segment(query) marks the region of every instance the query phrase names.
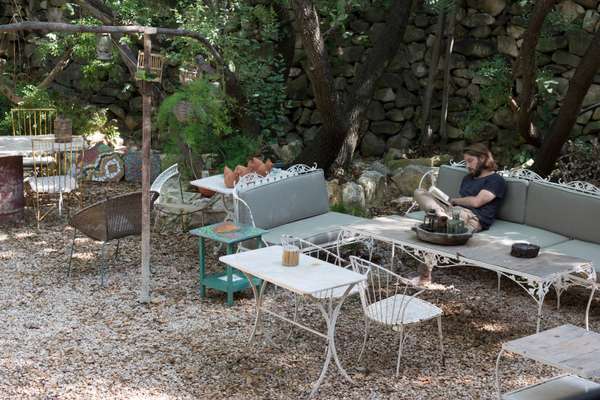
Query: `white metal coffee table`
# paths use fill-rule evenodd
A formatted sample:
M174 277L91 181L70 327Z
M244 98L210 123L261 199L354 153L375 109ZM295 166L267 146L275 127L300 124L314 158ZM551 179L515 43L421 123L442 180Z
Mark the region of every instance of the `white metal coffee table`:
M595 281L595 271L591 262L580 258L542 251L536 258L530 259L518 258L510 256L510 245L495 241L482 235L475 235L463 246L447 246L428 243L419 240L411 228L420 222L413 219L399 216L386 216L355 224L340 227L341 231L338 242L341 246L345 241L356 240L358 236L371 241L381 241L392 245L392 261L397 249L423 263L429 268L439 268L455 266L472 266L495 271L498 275L499 279L503 276L513 280L531 296L538 306L537 312L536 333L540 330L543 303L546 295L553 285L558 285L573 274L581 274ZM594 291L592 289L585 315L586 327L588 323L589 310Z
M200 188L206 189L214 192L218 194L218 196L213 196L214 199L209 203L207 207L214 205L218 199L221 199L227 214L226 213L225 221L233 221L234 219L232 201L233 188L229 188L225 186L223 174L219 174L195 180L190 182L191 185Z
M498 399L511 400L534 400L539 399L548 400L573 398L593 391L600 396L600 384L590 381L591 378L600 377L600 334L568 324L504 343L496 361L496 387ZM535 361L560 369L568 374L548 379L539 383L504 394L501 393L499 368L502 355L507 351Z
M366 280L366 276L304 254L300 254L299 265L295 267L286 267L281 264L283 248L278 245L220 257L220 261L244 273L251 285L256 301L256 314L254 326L250 338L251 342L261 327L261 318L263 313L268 314L321 337L327 341L327 354L321 373L310 394L309 399L316 393L324 378L332 358L345 379L352 383L353 382L340 363L335 346L335 326L342 304L355 285ZM327 333L322 333L264 307L263 302L263 295L268 283L282 288L299 295L315 300L327 325ZM254 283L253 277L264 280L259 289ZM346 288L340 297L340 288Z

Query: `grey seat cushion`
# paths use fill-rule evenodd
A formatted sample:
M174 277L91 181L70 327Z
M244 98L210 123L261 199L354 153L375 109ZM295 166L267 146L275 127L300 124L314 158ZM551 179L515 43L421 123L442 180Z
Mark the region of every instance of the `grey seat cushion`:
M551 251L571 256L582 258L592 262L597 273L600 273L600 244L576 240L571 240L542 249L545 251Z
M439 169L438 176L436 182L436 186L452 198L460 197L459 192L460 187L462 180L467 173L467 169L466 168L443 165Z
M527 198L528 188L529 182L524 180L512 178L505 178L507 185L505 197L499 210L497 218L511 222L521 224L525 224L525 218Z
M256 226L265 229L269 229L317 215L327 213L329 209L327 188L324 175L322 170L316 170L258 186L249 188L239 192L238 196L249 206ZM248 210L245 206L240 205L240 222L250 223Z
M598 215L600 215L600 197L575 191L561 187L555 184L538 182L530 182L528 190L526 212L526 224L552 231L571 238L600 244L600 230L598 226Z
M315 216L276 227L261 237L268 245L281 244L281 236L285 234L307 240L315 244L320 245L336 241L339 231L338 227L364 221L367 219L346 214L335 212L327 212L327 213Z
M503 243L509 245L515 242L526 242L535 244L541 247L545 247L550 246L567 241L570 238L546 230L522 224L518 224L502 220L498 220L487 230L475 234L492 239Z

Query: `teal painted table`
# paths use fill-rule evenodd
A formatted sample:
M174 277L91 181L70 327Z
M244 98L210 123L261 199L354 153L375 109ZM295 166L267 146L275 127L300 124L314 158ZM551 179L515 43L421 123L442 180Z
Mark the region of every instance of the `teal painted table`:
M268 231L256 227L245 225L239 225L240 229L234 232L220 233L215 232L214 228L220 226L222 223L215 224L194 229L190 231L191 234L199 237L199 271L200 297L204 298L206 294L206 287L227 293L227 305L233 305L233 293L243 290L250 287L247 278L232 267L227 264L224 272L210 274L206 274L205 259L205 240L209 239L226 245L226 251L228 255L234 253L235 245L244 241L255 239L258 247L262 247L261 236ZM260 286L261 280L253 277L255 286Z

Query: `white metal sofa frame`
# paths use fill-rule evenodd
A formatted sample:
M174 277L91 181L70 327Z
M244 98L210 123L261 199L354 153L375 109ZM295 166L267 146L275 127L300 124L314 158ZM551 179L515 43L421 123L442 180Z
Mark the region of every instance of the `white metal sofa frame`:
M599 205L600 203L600 188L597 187L587 182L580 181L562 182L555 183L543 178L531 170L526 169L516 168L516 169L497 171L505 178L510 178L530 182L539 182L556 188L573 192L577 192L598 197ZM589 324L589 311L594 294L598 286L596 279L596 273L594 272L583 276L573 274L569 275L565 275L558 281L554 282L553 286L557 295L557 308L560 308L560 298L562 293L572 286L581 286L592 290L586 309L586 328ZM426 262L434 263L437 267L447 267L461 265L457 264L446 258L440 257L430 257L426 254L422 254ZM535 289L528 289L524 285L529 285L529 282L520 282L509 275L498 272L498 292L500 291L501 283L501 279L503 275L508 277L522 287L535 299L536 297ZM440 168L434 168L423 175L419 183L419 188L422 188L427 178L431 179L431 183L434 184ZM466 163L462 162L456 163L450 162L451 167L464 167ZM416 206L416 203L413 203L405 215L409 214ZM569 254L576 256L576 254Z
M323 248L337 247L339 229L342 225L363 221L363 218L328 211L328 205L327 210L323 209L309 217L304 217L300 213L279 225L271 226L258 226L265 229L277 230L277 234L287 234L316 244ZM268 175L263 177L254 173L248 174L240 178L233 191L235 221L257 226L257 222L251 206L242 197L246 191L291 179L298 179L306 174L306 179L311 176L307 174L322 174L322 170L315 166L309 166L301 164L297 164L285 170L274 170ZM327 221L321 226L317 226L317 232L311 232L310 222L318 222L310 218L319 219L323 215ZM276 203L282 201L281 197L265 199L273 207L277 207ZM263 242L267 245L279 242L272 236L267 241L263 235ZM303 206L311 199L302 199L300 195L296 203ZM290 231L281 230L279 227L293 225ZM290 207L290 204L283 204L279 207ZM308 225L298 228L298 224L304 224ZM326 190L324 185L319 191ZM328 199L318 199L323 202ZM306 196L307 192L300 194ZM324 196L320 191L319 196ZM281 215L280 219L285 220Z

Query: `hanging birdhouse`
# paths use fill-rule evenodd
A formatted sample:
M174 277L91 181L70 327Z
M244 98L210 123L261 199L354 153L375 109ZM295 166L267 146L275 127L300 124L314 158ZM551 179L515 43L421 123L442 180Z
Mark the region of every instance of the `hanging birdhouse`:
M110 34L104 33L99 35L97 39L96 48L97 59L103 61L110 61L112 58L112 44Z
M165 57L161 54L153 53L151 54L150 63L150 72L148 73L146 72L144 62L144 53L140 50L138 54L138 59L136 77L139 80L143 80L153 82L161 82L162 78L162 71Z

